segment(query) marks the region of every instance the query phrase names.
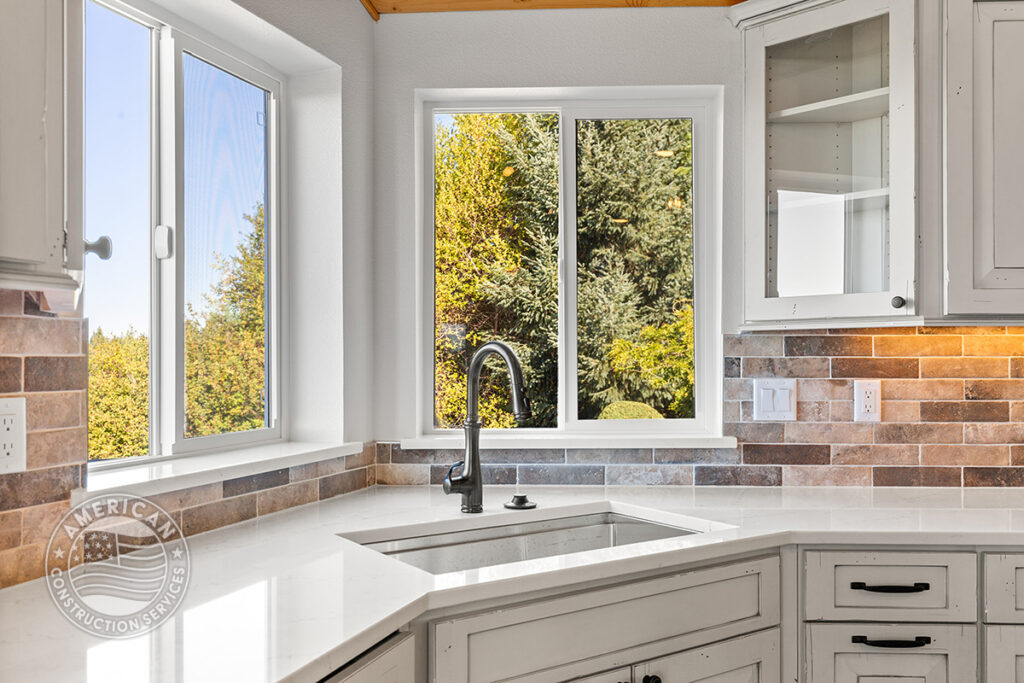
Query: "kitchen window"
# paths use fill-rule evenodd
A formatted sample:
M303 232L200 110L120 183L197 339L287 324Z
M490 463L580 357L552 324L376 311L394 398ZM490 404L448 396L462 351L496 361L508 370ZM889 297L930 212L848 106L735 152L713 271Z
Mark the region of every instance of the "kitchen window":
M224 45L212 46L125 4L87 1L85 5L85 228L88 240L110 236L113 247L109 261L89 260L83 292L83 312L89 320L89 451L90 461L211 451L279 439L278 303L278 115L282 79L248 55Z
M474 349L490 339L509 342L521 360L533 418L518 425L510 413L507 375L500 362L488 363L480 389L484 443L501 444L501 435L543 439L614 435L676 439L721 438L720 205L720 89L712 87L590 89L556 98L543 89L506 94L496 91L421 91L423 194L421 261L423 272L420 424L423 444L455 433L465 415L467 365Z

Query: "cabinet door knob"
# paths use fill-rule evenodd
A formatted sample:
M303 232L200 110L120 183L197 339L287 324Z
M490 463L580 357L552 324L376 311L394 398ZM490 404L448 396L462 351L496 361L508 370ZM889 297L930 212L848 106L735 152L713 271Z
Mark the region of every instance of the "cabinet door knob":
M901 296L896 296L891 299L891 303L892 307L896 309L903 308L906 304L906 299Z
M83 250L87 253L93 253L103 260L107 260L111 257L112 251L112 240L107 236L102 236L93 242L85 241Z

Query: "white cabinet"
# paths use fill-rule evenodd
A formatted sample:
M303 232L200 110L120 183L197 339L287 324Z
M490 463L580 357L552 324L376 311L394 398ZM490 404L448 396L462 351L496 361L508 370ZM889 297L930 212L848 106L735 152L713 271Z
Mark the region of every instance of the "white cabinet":
M945 237L946 284L945 313L952 315L1018 315L1024 313L1024 196L1020 182L1024 174L1024 138L1021 134L1020 113L1024 107L1024 82L1020 71L1024 58L1024 2L975 2L971 0L946 0L946 206Z
M805 618L810 621L842 621L975 622L977 618L977 555L971 552L897 552L844 550L840 551L807 551L804 556L805 574Z
M972 683L977 681L977 627L973 625L892 625L866 624L814 624L807 628L805 651L807 655L805 683L893 683L907 681L918 683Z
M328 678L326 683L413 683L421 678L416 675L415 636L411 633L405 633L388 639L353 663Z
M697 570L488 611L439 620L432 624L432 680L438 683L480 683L488 681L534 681L571 680L618 669L667 654L779 625L780 561L774 556Z
M81 51L81 1L73 0L0 0L0 287L45 290L76 289L78 285L70 271L81 271L82 243L80 193L82 176L80 126L67 124L81 121L81 59L67 58Z
M778 628L653 660L634 667L633 683L660 681L667 683L780 683L780 640Z
M572 683L632 683L632 668L626 667L581 678L573 679Z
M985 631L985 667L987 683L1024 683L1024 626L986 626Z
M987 623L1024 624L1024 553L988 553L984 555L985 599L984 621Z
M842 319L909 319L915 312L915 0L841 0L829 3L813 0L781 6L777 0L760 0L736 6L732 17L744 31L745 104L744 145L744 316L746 325Z

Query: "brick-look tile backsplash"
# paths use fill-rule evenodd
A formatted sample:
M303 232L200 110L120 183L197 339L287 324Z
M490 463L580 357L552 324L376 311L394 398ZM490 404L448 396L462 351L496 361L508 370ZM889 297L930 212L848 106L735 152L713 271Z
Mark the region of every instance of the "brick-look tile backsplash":
M87 323L83 320L57 317L40 311L33 294L0 289L0 397L26 397L27 472L0 475L0 588L43 576L45 548L54 527L69 508L71 491L85 483L88 454L87 427ZM371 443L360 453L152 496L151 500L172 514L187 536L375 485L376 481L375 445Z
M0 475L0 587L42 576L44 548L54 524L68 510L71 490L83 485L87 459L85 322L79 319L60 318L40 311L31 294L13 290L0 290L0 393L5 397L21 396L26 398L27 466L26 472Z
M915 327L792 331L725 336L724 391L725 434L738 437L739 449L483 450L482 458L485 483L647 485L671 484L767 486L1024 486L1024 327ZM396 443L378 443L378 481L384 484L439 483L451 463L462 458L459 451L402 450ZM780 377L797 379L797 420L793 422L753 422L752 414L753 378ZM882 387L881 423L853 422L853 380L880 379Z

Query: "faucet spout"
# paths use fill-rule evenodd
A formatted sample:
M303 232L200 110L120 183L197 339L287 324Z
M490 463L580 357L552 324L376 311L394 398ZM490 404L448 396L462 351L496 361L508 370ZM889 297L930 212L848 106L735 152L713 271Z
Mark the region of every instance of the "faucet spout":
M482 477L479 448L479 435L481 424L479 417L479 404L480 376L486 359L491 355L497 355L504 360L509 372L513 415L517 421L522 421L532 416L525 392L520 361L513 350L504 342L492 341L484 344L475 351L470 363L467 381L467 413L463 426L465 434L465 457L463 461L452 466L442 485L446 494L458 493L462 495L462 513L482 513ZM461 474L453 476L453 471L462 463L463 468Z

